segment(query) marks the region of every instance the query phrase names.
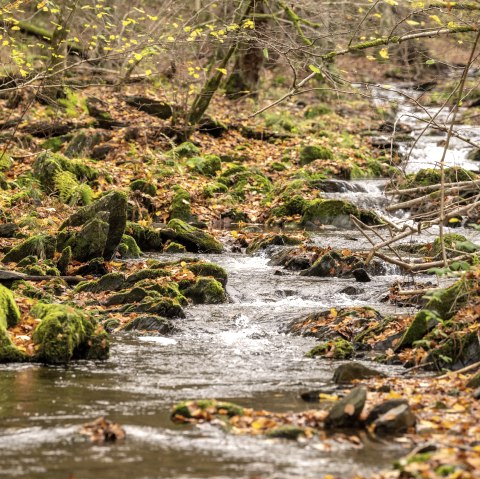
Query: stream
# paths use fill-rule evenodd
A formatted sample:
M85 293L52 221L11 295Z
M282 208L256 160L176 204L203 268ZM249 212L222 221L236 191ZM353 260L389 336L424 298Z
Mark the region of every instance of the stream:
M331 450L319 441L293 442L227 434L215 425L190 426L173 424L169 417L171 405L184 399L205 398L225 399L248 407L278 411L298 411L313 407L299 398L301 392L322 387L331 380L333 371L339 363L323 359L308 359L303 355L315 345L315 339L285 335L281 329L294 318L333 307L371 306L385 313L406 313L407 309L397 309L380 302L390 284L399 278L392 267L386 276L376 276L359 295L349 296L340 292L348 285L359 285L352 279L304 277L288 273L278 275L266 257L226 253L220 255L196 255L224 266L228 272L227 290L231 302L220 305L200 305L187 307L187 318L176 320L179 330L171 336L120 335L113 339L110 359L103 363L77 362L65 368L34 365L0 365L0 478L86 479L96 477L104 479L206 478L225 479L261 478L284 479L291 478L314 479L330 473L345 478L356 473L368 476L405 454L406 450L399 442L361 437L361 447L339 440ZM383 180L347 182L328 195L348 199L361 206L380 210L389 201L383 194ZM77 434L80 425L103 415L125 427L126 441L113 445L91 445ZM314 244L357 250L368 249L368 243L355 231L327 231L313 235ZM428 161L431 166L438 160L438 136L425 135L412 153L412 170ZM467 158L462 145L452 153L454 161ZM391 366L383 368L391 375L398 374L401 369ZM412 115L412 109L406 106L398 115ZM435 235L418 238L430 242ZM480 137L478 129L470 137Z

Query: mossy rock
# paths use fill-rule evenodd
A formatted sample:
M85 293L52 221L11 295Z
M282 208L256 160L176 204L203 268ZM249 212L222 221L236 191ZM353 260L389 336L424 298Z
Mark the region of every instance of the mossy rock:
M161 236L160 232L152 228L142 226L137 223L127 222L126 226L125 233L134 238L138 246L144 251L162 251L164 243Z
M306 435L305 429L298 426L289 425L282 426L276 427L266 432L266 436L269 438L293 440L297 440L301 437Z
M421 310L416 315L412 322L396 346L394 351L399 351L406 347L410 347L417 341L421 340L434 325L439 322L437 316L431 312L426 310Z
M29 256L35 256L42 259L50 259L54 256L56 248L56 240L54 237L46 235L36 235L22 242L18 245L14 247L6 254L2 260L3 263L8 263L13 262L17 263Z
M178 253L186 253L187 251L186 247L178 243L171 241L164 247L164 253L173 253L171 254Z
M20 320L20 312L17 305L13 294L11 290L0 284L0 329L3 328L5 329L16 326Z
M10 337L6 329L0 324L0 363L24 362L28 360L27 355L16 346L15 346Z
M214 263L202 262L197 263L193 263L187 264L186 269L191 271L197 276L210 277L210 276L217 280L224 287L226 286L228 277L227 272L224 268Z
M469 379L466 385L468 387L474 389L480 387L480 372L478 372Z
M219 304L227 301L227 297L221 283L213 278L207 277L198 277L195 282L195 284L184 290L184 295L192 300L193 304Z
M185 314L180 303L177 299L164 297L157 299L151 299L152 295L151 291L149 297L146 297L144 301L140 303L130 305L125 308L125 313L146 313L150 315L156 315L169 318L184 318Z
M318 117L319 116L325 115L330 113L333 111L327 106L322 104L318 104L307 108L305 111L304 116L307 119L313 119Z
M134 238L132 236L124 234L122 237L122 240L118 247L118 251L123 259L136 259L140 257L142 253Z
M307 202L301 221L304 225L309 223L333 225L339 228L352 228L353 224L350 216L354 216L369 225L377 225L382 224L381 220L375 213L365 210L360 209L352 203L346 200L332 199L317 199Z
M187 298L181 293L178 282L171 281L165 284L160 284L152 281L148 279L145 279L136 283L136 287L143 288L149 292L153 292L158 293L161 297L165 297L173 299L181 306L187 306L188 302Z
M139 191L150 196L155 197L157 193L157 190L154 184L142 179L138 179L131 182L129 187L131 191Z
M103 329L97 331L89 318L82 312L67 305L38 303L30 312L32 316L41 319L40 323L33 333L33 340L37 347L36 360L49 364L65 364L74 359L104 359L108 358L109 344L108 337Z
M107 221L108 217L108 212L100 212L97 216L86 222L79 231L71 233L64 231L58 236L57 243L62 250L66 248L70 247L72 251L72 258L81 262L85 262L97 257L103 256L104 252L107 247L109 229L109 225Z
M192 220L191 203L191 198L190 193L183 188L177 185L173 187L174 193L170 209L170 219L177 219L188 222Z
M194 418L193 414L199 409L203 411L209 411L211 414L227 416L228 417L241 416L245 413L243 407L229 402L219 402L215 400L204 400L187 401L177 404L172 408L171 419L175 421L179 416L186 419L190 419Z
M97 280L91 281L84 281L80 283L75 287L74 292L78 293L81 292L87 292L98 293L108 291L118 291L124 286L125 282L125 276L121 273L110 273Z
M136 303L141 301L145 298L154 296L154 294L150 291L148 291L144 288L137 287L133 287L132 289L120 291L120 292L109 297L105 302L107 306L127 304ZM155 296L159 297L156 293Z
M352 357L354 353L354 347L350 342L340 338L339 339L332 341L325 342L316 346L307 353L306 352L306 357L313 358L317 356L323 356L339 360L344 359L348 359Z
M309 145L301 148L299 153L300 161L300 165L304 166L311 163L316 160L333 160L333 152L329 149L325 147L317 146L313 145Z
M93 148L98 145L104 140L104 136L101 132L97 131L91 131L85 130L77 133L72 137L67 146L65 152L65 156L68 158L79 158L88 157Z
M172 156L176 158L191 158L200 154L200 149L191 142L184 142L179 145L172 150L171 151Z
M281 217L285 216L302 215L308 203L301 195L296 195L292 197L287 197L283 205L273 208L269 216Z
M149 280L154 280L158 278L169 276L169 272L161 268L149 269L148 267L147 269L143 269L131 274L126 280L126 284L130 286L134 285L140 281L148 279Z
M122 329L124 331L153 331L162 334L170 334L175 331L175 327L169 319L157 316L149 315L147 316L140 316L127 323Z
M331 251L318 258L310 268L304 270L299 274L302 276L336 277L350 276L355 269L365 268L364 262L359 258L353 255L342 255L335 251Z
M194 157L187 161L187 166L201 174L210 177L214 177L221 169L222 164L220 156L215 155L205 155L202 157Z
M246 250L247 253L251 254L261 250L263 250L271 246L296 246L302 244L302 240L298 238L282 234L275 234L264 237L259 237L253 240L249 245Z
M441 174L439 169L426 168L428 169L421 169L416 173L408 176L405 186L407 188L436 185L441 183ZM475 174L467 170L457 167L445 168L445 181L448 183L474 180L477 176Z
M63 249L62 250L60 258L57 261L57 266L58 270L62 275L66 275L68 270L69 265L72 259L72 250L70 246L68 246Z
M219 242L210 234L200 229L190 225L179 219L173 219L167 224L168 228L161 231L162 238L176 242L185 246L189 252L218 253L223 252L223 245Z
M90 205L80 208L77 212L72 215L61 225L60 230L64 230L65 228L81 226L96 218L98 219L101 212L107 213L106 221L108 228L106 232L107 236L102 253L95 256L101 256L108 260L112 258L120 243L125 232L127 217L127 196L122 192L114 191L107 194ZM94 228L104 231L104 225L97 223ZM72 244L72 253L76 250ZM89 259L96 257L92 255Z
M218 194L228 193L228 187L224 184L219 182L215 182L204 187L203 192L203 196L206 198L211 198Z
M472 282L464 275L463 277L447 288L445 288L431 292L428 297L428 301L424 308L425 309L437 313L439 317L445 320L449 319L461 308L466 305L472 292Z
M35 161L33 165L33 175L40 183L43 190L47 193L53 193L58 192L56 177L63 172L70 172L79 182L93 182L98 179L99 175L98 171L86 165L81 160L71 160L64 156L58 153L53 153L49 150L40 154Z

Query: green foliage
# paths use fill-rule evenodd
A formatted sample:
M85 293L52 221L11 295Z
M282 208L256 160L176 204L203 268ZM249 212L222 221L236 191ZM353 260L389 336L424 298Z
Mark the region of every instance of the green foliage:
M64 89L65 94L65 98L61 98L57 100L60 105L65 109L67 116L71 118L75 118L82 114L88 112L85 99L69 88Z
M304 166L316 160L329 160L333 159L333 153L329 148L313 145L309 145L301 148L300 153L300 165Z
M67 203L71 206L82 205L86 205L91 203L93 196L93 192L89 185L85 183L79 183L75 175L69 171L59 171L54 178L55 187L59 194L60 199L65 203Z

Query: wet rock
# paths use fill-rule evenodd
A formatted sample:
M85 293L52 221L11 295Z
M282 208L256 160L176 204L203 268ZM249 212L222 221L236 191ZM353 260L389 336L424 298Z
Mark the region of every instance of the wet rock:
M376 225L381 224L381 221L375 213L360 209L352 203L346 200L330 199L316 199L308 202L304 209L302 220L302 224L310 223L324 225L332 225L341 228L349 229L354 227L350 217L354 216L369 225Z
M338 360L351 358L354 353L354 348L352 344L342 338L334 340L325 342L316 346L307 353L306 352L306 357L313 358L317 356L321 356Z
M6 264L12 262L18 263L27 256L36 256L42 259L50 259L54 257L56 246L56 241L54 237L46 235L36 235L22 242L18 245L14 247L6 254L2 260L2 262Z
M405 399L392 399L394 400L389 400L375 406L369 413L365 422L368 425L372 423L392 409L397 408L398 406L407 404L408 406L408 401Z
M109 344L108 336L105 331L96 329L88 317L78 310L68 306L57 304L47 304L39 303L29 312L32 316L42 320L33 333L33 340L37 347L36 360L49 364L64 364L74 359L104 359L108 358Z
M275 235L261 236L253 240L249 245L246 250L247 253L254 253L260 250L263 250L271 246L293 246L302 244L302 240L298 238L283 234L273 234Z
M220 402L213 400L203 399L205 400L190 401L186 401L175 405L172 410L171 415L171 419L175 422L182 422L186 419L191 419L199 416L198 412L231 417L236 416L241 416L245 413L242 407L230 402Z
M80 208L77 212L72 215L61 225L60 230L72 227L82 226L95 219L98 220L101 212L105 212L106 216L107 230L105 230L105 226L97 222L92 223L91 228L107 234L102 253L85 259L91 259L97 256L101 256L109 260L114 254L122 240L125 231L127 218L127 196L123 193L114 191L104 196L90 205ZM75 251L76 246L72 244L72 251Z
M0 285L0 329L5 329L16 326L20 320L20 312L14 298L13 293L9 289L2 285Z
M185 296L191 299L194 304L219 304L227 301L227 297L221 283L213 278L207 277L198 277L194 285L191 286L184 291Z
M283 266L289 270L298 271L308 269L311 265L311 256L308 252L302 251L296 248L286 248L274 253L268 264L271 266Z
M19 227L14 223L6 223L4 224L0 224L0 238L14 238L19 230Z
M372 280L371 279L367 272L364 268L360 268L353 270L352 273L354 277L357 282L369 282Z
M185 314L177 299L165 298L156 299L150 300L147 296L144 301L140 303L129 305L125 308L125 313L146 313L150 315L156 315L171 318L184 318Z
M367 367L360 363L356 362L348 362L350 363L343 364L336 368L333 375L333 380L336 384L349 383L354 380L358 380L367 379L373 377L383 377L384 374L374 369Z
M373 421L371 426L377 435L401 434L406 432L411 428L415 426L416 422L416 417L407 402L390 409Z
M266 432L266 436L269 438L285 439L290 440L296 440L305 435L305 429L301 427L292 425L282 426L276 427Z
M360 415L364 408L367 396L367 391L365 387L356 387L349 394L334 404L325 420L325 426L327 429L346 428L355 428L359 421Z
M167 228L161 230L161 234L162 238L171 240L183 245L191 252L215 253L219 253L223 252L223 245L219 242L210 234L186 223L178 219L173 219L168 223Z
M357 288L353 286L348 286L344 288L338 291L337 290L337 294L345 294L351 296L359 295L364 293L364 290Z
M104 302L106 306L129 304L138 302L142 301L145 297L153 295L152 293L143 288L135 287L129 290L125 290L111 296Z
M301 399L306 402L320 402L324 400L328 401L331 397L336 396L344 396L344 394L339 390L337 386L331 387L325 387L320 390L316 390L304 392L305 393L300 394Z
M0 363L5 363L22 362L28 359L25 353L15 346L10 337L7 331L4 327L0 325Z
M362 260L352 255L345 256L340 254L335 251L330 251L316 260L314 264L309 268L300 273L301 276L337 277L342 277L353 273L353 270L358 269L359 266L363 264Z
M124 326L123 331L154 331L161 334L169 334L173 332L175 328L172 322L168 319L157 316L149 315L145 316L140 316L134 319Z
M125 430L120 425L107 420L101 417L92 422L84 424L80 430L80 434L87 436L90 440L90 441L98 444L102 444L106 442L114 442L124 440L126 436Z
M125 282L125 276L120 273L111 273L105 275L101 278L99 280L82 282L77 285L74 291L77 292L87 292L98 293L106 291L118 291L124 286Z

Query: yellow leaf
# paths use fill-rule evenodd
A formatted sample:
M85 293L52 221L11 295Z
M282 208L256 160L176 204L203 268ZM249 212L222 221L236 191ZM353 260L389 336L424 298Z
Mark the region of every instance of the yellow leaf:
M386 48L382 48L379 53L380 57L384 59L388 59L389 57L388 49Z
M437 15L430 15L429 17L433 20L440 25L442 25L442 21L440 19Z

